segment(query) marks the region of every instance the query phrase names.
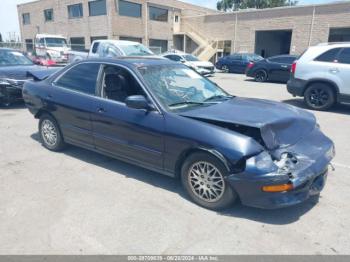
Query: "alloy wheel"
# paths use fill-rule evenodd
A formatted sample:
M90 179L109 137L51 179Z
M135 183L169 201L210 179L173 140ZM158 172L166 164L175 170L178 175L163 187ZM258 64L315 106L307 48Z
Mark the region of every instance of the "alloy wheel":
M255 76L255 80L258 82L262 82L266 81L267 76L265 71L258 71Z
M328 92L327 92L321 88L316 88L312 90L311 89L310 96L310 102L313 106L318 107L322 107L327 103L329 99L329 95Z
M41 132L42 136L42 137L45 143L46 144L51 147L53 147L56 145L58 136L57 131L55 126L50 120L46 119L42 122Z
M207 162L198 162L193 164L189 169L188 182L193 193L199 198L207 202L215 202L219 200L223 195L225 191L225 183L224 178L220 171L213 165Z

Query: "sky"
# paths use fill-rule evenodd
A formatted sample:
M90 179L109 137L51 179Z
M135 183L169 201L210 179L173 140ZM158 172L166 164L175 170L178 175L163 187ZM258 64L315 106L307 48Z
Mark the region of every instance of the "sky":
M17 12L17 4L34 1L32 0L0 0L0 32L5 40L8 38L10 32L15 32L19 35L19 28ZM217 0L182 0L182 1L194 4L200 5L211 8L216 8L216 4ZM317 4L321 3L334 2L334 0L299 0L299 4Z

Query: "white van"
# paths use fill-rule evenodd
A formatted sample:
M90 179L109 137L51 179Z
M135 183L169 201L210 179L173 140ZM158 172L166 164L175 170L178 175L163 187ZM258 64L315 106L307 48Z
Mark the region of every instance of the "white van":
M37 34L35 38L35 50L36 56L55 61L57 63L67 63L68 61L68 51L70 51L71 50L67 40L64 36L60 35L38 34Z

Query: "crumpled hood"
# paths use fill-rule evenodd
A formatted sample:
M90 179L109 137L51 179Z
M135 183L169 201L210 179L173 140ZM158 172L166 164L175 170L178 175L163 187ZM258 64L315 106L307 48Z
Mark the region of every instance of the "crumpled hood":
M313 114L295 107L281 103L265 100L245 98L238 98L236 97L231 100L214 105L205 107L205 106L179 113L180 115L201 120L217 121L223 123L227 123L256 128L260 129L261 136L266 146L270 150L289 146L294 144L314 130L316 124L316 120Z

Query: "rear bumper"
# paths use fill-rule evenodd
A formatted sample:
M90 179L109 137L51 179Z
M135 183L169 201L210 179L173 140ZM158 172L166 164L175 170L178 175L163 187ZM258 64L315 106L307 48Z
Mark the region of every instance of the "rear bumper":
M301 141L287 149L280 150L279 154L285 152L295 152L299 162L290 174L280 174L277 169L272 172L266 173L260 173L255 166L247 166L244 172L238 174L234 174L227 177L229 183L239 196L242 204L249 206L266 209L273 209L291 206L304 202L311 196L319 194L325 186L328 174L328 167L335 154L334 145L332 141L324 135L316 128L310 135ZM261 187L273 185L280 185L283 184L293 184L293 189L289 191L275 193L263 191Z
M294 96L303 96L304 94L305 88L306 90L307 81L301 79L291 78L287 83L287 88L288 92Z

